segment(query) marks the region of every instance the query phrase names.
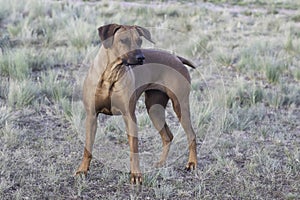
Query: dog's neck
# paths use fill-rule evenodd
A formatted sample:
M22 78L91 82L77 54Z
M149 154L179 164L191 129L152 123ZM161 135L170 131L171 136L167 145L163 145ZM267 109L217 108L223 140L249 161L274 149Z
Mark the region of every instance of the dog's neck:
M94 61L94 66L99 66L93 69L95 74L94 75L100 80L97 82L101 81L101 78L103 78L103 75L105 71L110 71L110 69L107 69L113 67L115 63L117 63L121 64L118 58L109 54L109 50L105 49L102 45Z
M101 76L110 62L112 62L108 59L110 59L107 55L107 50L102 46L101 45L100 49L93 62L94 62L93 66L98 66L93 68L94 72L93 72L95 76L100 77L101 77Z
M99 64L99 65L104 68L111 62L109 57L108 50L103 47L103 44L100 48L100 50L98 54L98 57L102 59L97 61L101 62Z
M112 54L110 52L108 49L104 48L103 44L100 48L99 55L100 58L101 56L101 60L98 60L101 62L101 66L105 68L113 62L115 62L118 58Z

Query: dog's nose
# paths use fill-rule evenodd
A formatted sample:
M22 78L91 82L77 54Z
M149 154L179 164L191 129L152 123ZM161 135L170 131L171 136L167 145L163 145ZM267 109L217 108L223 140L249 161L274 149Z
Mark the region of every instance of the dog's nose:
M139 62L143 62L145 58L144 55L140 54L136 56L136 60Z

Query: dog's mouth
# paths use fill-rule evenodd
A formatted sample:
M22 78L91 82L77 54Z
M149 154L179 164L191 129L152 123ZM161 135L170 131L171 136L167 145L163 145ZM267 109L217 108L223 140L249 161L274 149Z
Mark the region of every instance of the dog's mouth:
M142 55L143 56L136 56L136 58L126 59L122 59L123 63L124 64L128 66L129 65L143 65L144 63L144 59L146 58Z
M134 50L136 51L132 51L128 53L122 58L123 64L128 65L126 66L131 65L143 65L144 63L145 58L143 54L140 50Z
M144 63L144 61L142 60L135 62L129 62L126 60L122 62L124 63L123 64L127 66L128 66L132 65L130 66L135 65L143 65Z

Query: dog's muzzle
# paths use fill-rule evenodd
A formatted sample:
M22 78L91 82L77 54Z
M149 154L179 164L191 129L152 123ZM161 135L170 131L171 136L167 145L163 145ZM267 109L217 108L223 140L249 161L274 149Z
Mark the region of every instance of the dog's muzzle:
M136 56L137 63L140 65L142 65L145 59L144 55L142 54L140 54Z
M122 60L125 65L142 65L144 63L145 57L143 53L142 54L141 50L135 50L130 52L129 52L123 56Z

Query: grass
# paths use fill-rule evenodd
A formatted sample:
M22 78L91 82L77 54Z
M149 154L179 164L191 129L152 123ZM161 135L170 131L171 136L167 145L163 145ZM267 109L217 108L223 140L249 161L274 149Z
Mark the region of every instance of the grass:
M102 2L86 1L67 2L51 1L0 0L0 192L0 199L146 199L300 199L300 151L299 124L300 108L299 7L298 1L284 0L273 2L265 0L215 0L204 2L173 2L161 1L145 2L106 1ZM187 151L186 137L172 109L171 103L167 107L167 121L175 137L166 166L156 170L151 165L159 159L162 146L160 137L146 113L142 97L137 106L141 164L146 171L143 175L144 181L143 187L134 187L129 184L129 160L127 138L122 117L100 115L94 153L88 177L72 177L82 157L85 136L84 125L85 114L81 97L82 82L91 61L97 52L100 43L97 32L97 27L108 23L136 24L149 29L156 44L144 43L145 47L165 49L190 59L198 66L196 70L190 70L192 79L190 101L192 118L198 141L198 169L194 172L183 171L188 156Z
M10 117L10 113L9 108L2 106L0 109L1 113L0 118L0 127L1 129L5 127L6 123L9 119Z
M270 67L270 65L266 67L266 72L265 70L267 80L271 83L277 83L279 81L280 75L280 68L275 66L275 67L271 65Z
M8 76L12 78L20 80L28 78L30 71L29 65L27 60L26 51L25 49L17 49L19 50L8 52L1 56L0 70L1 68L1 75Z
M295 22L300 22L300 15L296 15L292 17L292 20Z
M66 35L70 44L70 46L74 47L79 50L83 48L87 48L87 46L92 42L93 36L93 32L94 26L91 26L91 24L88 24L84 21L85 20L80 18L76 19L75 17L75 20L72 20L69 27L68 27L66 31Z
M20 82L14 81L10 83L10 86L7 101L9 106L17 108L22 108L31 105L37 96L37 87L30 81L24 81Z
M229 108L238 107L250 107L254 105L263 101L264 95L264 91L258 86L252 85L254 86L249 86L248 84L242 83L238 83L237 89L233 89L232 92L232 94L228 95L227 103L226 103Z
M72 94L72 87L70 87L68 82L65 79L65 78L64 74L58 74L57 71L49 71L45 73L43 73L41 74L40 81L40 87L41 93L45 95L48 99L52 99L55 101L59 101L64 98L71 98Z
M296 71L295 69L294 75L295 79L299 81L300 81L300 71L298 68Z

